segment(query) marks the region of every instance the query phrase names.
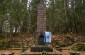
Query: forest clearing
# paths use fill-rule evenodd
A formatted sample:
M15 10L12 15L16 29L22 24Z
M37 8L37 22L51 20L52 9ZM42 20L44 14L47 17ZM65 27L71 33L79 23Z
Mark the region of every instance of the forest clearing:
M0 55L85 55L85 0L0 0Z

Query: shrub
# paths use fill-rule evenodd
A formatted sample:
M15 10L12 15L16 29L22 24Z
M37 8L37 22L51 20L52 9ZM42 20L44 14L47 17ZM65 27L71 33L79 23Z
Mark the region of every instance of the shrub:
M10 45L9 44L10 38L7 38L0 40L0 49L4 49L9 47Z

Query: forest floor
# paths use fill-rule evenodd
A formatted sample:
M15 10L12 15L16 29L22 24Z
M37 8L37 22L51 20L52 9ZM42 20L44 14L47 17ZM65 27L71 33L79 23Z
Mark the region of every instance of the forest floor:
M5 54L11 54L13 51L14 55L19 55L23 52L20 50L0 50L0 55L3 54L7 53ZM59 52L61 53L59 54L66 55L70 55L70 54L69 50L64 50L66 49L62 50L62 52L59 51L56 51L57 55L58 53ZM36 52L31 52L28 50L24 51L31 54L40 54L41 52L40 53ZM76 53L80 53L80 55L85 55L85 51L81 52L73 52ZM52 54L52 53L51 52L51 54Z
M53 39L52 42L54 43L52 45L56 45L52 47L57 48L55 47L57 45L54 42L58 40L58 41L61 41L61 44L64 43L65 40L68 40L68 41L74 37L75 37L76 42L71 45L69 45L70 46L62 47L62 52L61 52L63 55L69 55L69 49L75 46L75 45L77 45L77 44L84 44L85 45L85 41L80 41L84 39L85 40L85 36L76 36L76 37L72 35L72 36L71 35L53 35L52 39ZM18 41L27 41L29 46L32 46L34 44L34 37L31 35L30 36L21 35L21 36L19 36L19 37L17 36L17 37L13 37L12 40L18 40ZM19 55L22 52L22 50L11 50L11 49L7 49L7 50L0 50L0 55L4 53L11 53L11 52L14 52L15 55ZM85 51L81 51L81 54L80 55L85 55ZM29 52L29 50L26 50L27 52ZM81 38L81 37L83 37ZM53 40L55 40L53 41ZM73 51L72 51L73 52Z

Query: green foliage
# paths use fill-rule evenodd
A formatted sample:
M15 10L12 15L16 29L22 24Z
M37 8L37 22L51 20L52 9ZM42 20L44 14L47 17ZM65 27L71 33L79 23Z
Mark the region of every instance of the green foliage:
M85 45L83 44L79 44L81 45L77 45L74 47L71 48L74 50L81 51L85 51Z
M0 49L5 49L9 47L10 47L9 44L10 38L7 38L0 40Z
M81 55L78 53L70 53L70 55Z
M85 16L85 1L83 0L75 0L75 1L73 0L70 2L66 0L51 0L47 1L49 2L47 9L46 18L46 23L47 21L46 25L47 31L50 31L54 33L52 34L61 33L71 33L69 32L76 33L80 33L84 34L85 32L85 18L84 20ZM27 0L1 0L0 3L0 34L6 32L5 30L9 31L10 37L13 33L18 34L16 33L20 34L24 33L25 34L32 33L32 34L36 32L37 26L36 28L37 22L37 5L39 4L40 0L33 0L30 2L28 8L27 6L27 2L28 4ZM71 3L70 5L72 6L70 8L68 4ZM8 24L8 25L4 22L9 21L7 22ZM15 33L14 31L15 28Z
M64 30L65 20L64 6L64 1L62 0L61 1L57 0L50 0L51 3L47 9L47 30L48 30L54 33L59 33L63 31ZM62 28L62 26L63 26L63 27Z
M48 55L48 53L46 52L42 52L42 54L40 55Z

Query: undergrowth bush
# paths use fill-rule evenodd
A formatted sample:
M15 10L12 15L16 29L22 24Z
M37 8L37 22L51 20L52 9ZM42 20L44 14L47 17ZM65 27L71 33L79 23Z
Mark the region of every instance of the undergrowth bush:
M9 44L10 38L5 38L1 40L0 41L0 49L5 49L9 47L10 45Z

